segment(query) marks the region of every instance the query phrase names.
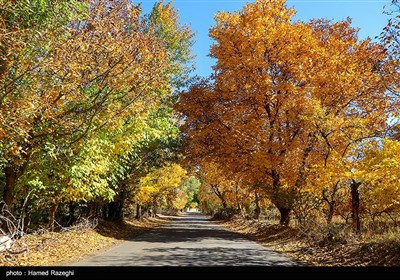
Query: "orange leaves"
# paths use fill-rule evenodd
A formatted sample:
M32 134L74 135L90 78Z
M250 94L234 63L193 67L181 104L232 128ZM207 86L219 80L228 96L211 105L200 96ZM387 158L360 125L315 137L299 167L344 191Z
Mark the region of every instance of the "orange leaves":
M216 16L217 25L210 30L210 35L216 42L211 48L211 55L217 59L213 84L200 83L193 86L181 96L180 110L186 117L183 129L187 135L189 157L192 163L207 169L206 163L215 162L223 174L238 174L248 182L260 182L264 187L271 190L270 195L275 203L291 207L297 194L314 185L307 180L314 180L315 170L313 166L321 166L318 172L326 172L339 177L345 162L356 154L355 150L363 140L381 134L386 128L388 96L381 78L384 70L386 54L382 47L368 40L357 41L357 29L351 27L351 19L337 23L325 20L314 20L308 23L290 21L295 11L285 8L284 1L262 0L244 6L242 11L230 14L222 12ZM320 179L315 184L331 184L335 179ZM321 190L322 185L315 185L316 193Z

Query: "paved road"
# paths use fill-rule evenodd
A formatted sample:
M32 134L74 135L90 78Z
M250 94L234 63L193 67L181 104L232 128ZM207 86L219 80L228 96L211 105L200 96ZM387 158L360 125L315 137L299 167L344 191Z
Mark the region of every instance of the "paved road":
M254 242L246 239L237 234L228 231L219 225L211 221L207 217L194 213L188 213L181 217L174 218L172 222L157 228L151 230L143 234L90 258L84 259L72 265L77 266L250 266L295 266L297 264L286 257L281 255Z

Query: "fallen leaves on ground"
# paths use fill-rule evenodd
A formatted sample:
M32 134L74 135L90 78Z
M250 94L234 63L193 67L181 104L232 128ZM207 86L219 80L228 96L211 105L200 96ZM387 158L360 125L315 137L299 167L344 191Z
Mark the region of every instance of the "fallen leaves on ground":
M400 240L399 236L390 239L386 238L379 240L355 240L350 239L344 244L322 244L317 240L311 240L307 238L298 230L294 228L259 221L235 219L230 221L221 222L224 226L249 238L273 249L278 252L284 253L304 265L315 266L396 266L400 265Z
M99 251L133 237L168 221L166 218L156 217L147 219L127 221L122 223L118 223L107 221L100 221L98 226L94 229L90 228L79 228L68 231L60 232L47 232L40 234L29 234L20 239L17 244L26 244L28 247L28 251L21 254L0 253L0 266L54 266L72 263L84 256L94 254Z

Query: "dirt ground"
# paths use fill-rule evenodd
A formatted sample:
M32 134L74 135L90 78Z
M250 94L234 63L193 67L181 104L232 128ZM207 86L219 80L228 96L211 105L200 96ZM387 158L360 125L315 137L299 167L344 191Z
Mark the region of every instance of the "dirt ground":
M276 224L269 224L265 222L242 220L238 219L221 223L228 228L273 249L278 252L282 252L305 265L314 266L400 266L400 239L396 236L392 238L382 238L381 240L369 241L357 239L340 240L328 242L325 240L311 239L298 230Z
M97 252L104 249L140 234L149 229L161 225L169 220L159 217L140 220L141 221L134 220L121 223L116 223L104 221L100 221L95 229L88 227L79 227L73 228L60 232L43 232L39 234L29 234L20 239L13 247L13 251L19 251L20 249L27 248L26 252L18 254L4 252L0 253L0 266L57 266L73 262L83 256L95 254Z

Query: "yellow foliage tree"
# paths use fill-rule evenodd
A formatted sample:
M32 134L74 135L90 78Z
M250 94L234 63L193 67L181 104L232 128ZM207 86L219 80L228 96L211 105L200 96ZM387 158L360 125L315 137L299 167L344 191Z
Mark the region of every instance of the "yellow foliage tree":
M386 109L388 102L385 86L381 79L387 54L383 47L368 40L357 41L357 30L351 27L351 21L333 22L318 19L307 23L293 21L294 10L286 8L284 0L258 0L253 3L245 5L241 11L236 13L220 13L216 15L216 26L210 30L210 35L216 42L211 48L211 54L216 60L214 81L200 81L181 96L181 104L177 107L186 117L183 129L187 135L189 158L193 164L198 164L203 159L216 162L220 168L220 173L233 174L238 172L248 185L261 184L271 200L281 213L280 224L289 225L291 212L297 199L310 187L307 181L311 175L310 170L314 164L330 168L332 153L340 155L338 160L347 161L355 155L357 147L365 140L382 134L386 127Z
M179 210L183 208L186 203L182 205L182 200L181 194L178 189L186 175L186 171L178 164L172 164L156 169L155 169L140 179L138 186L139 190L136 195L134 201L139 204L149 208L151 207L154 214L160 206L173 206L175 204Z
M375 142L365 153L365 158L358 163L356 173L357 179L365 184L361 194L363 198L363 208L367 208L372 215L379 214L390 210L399 209L400 205L400 141L386 139L382 142Z

